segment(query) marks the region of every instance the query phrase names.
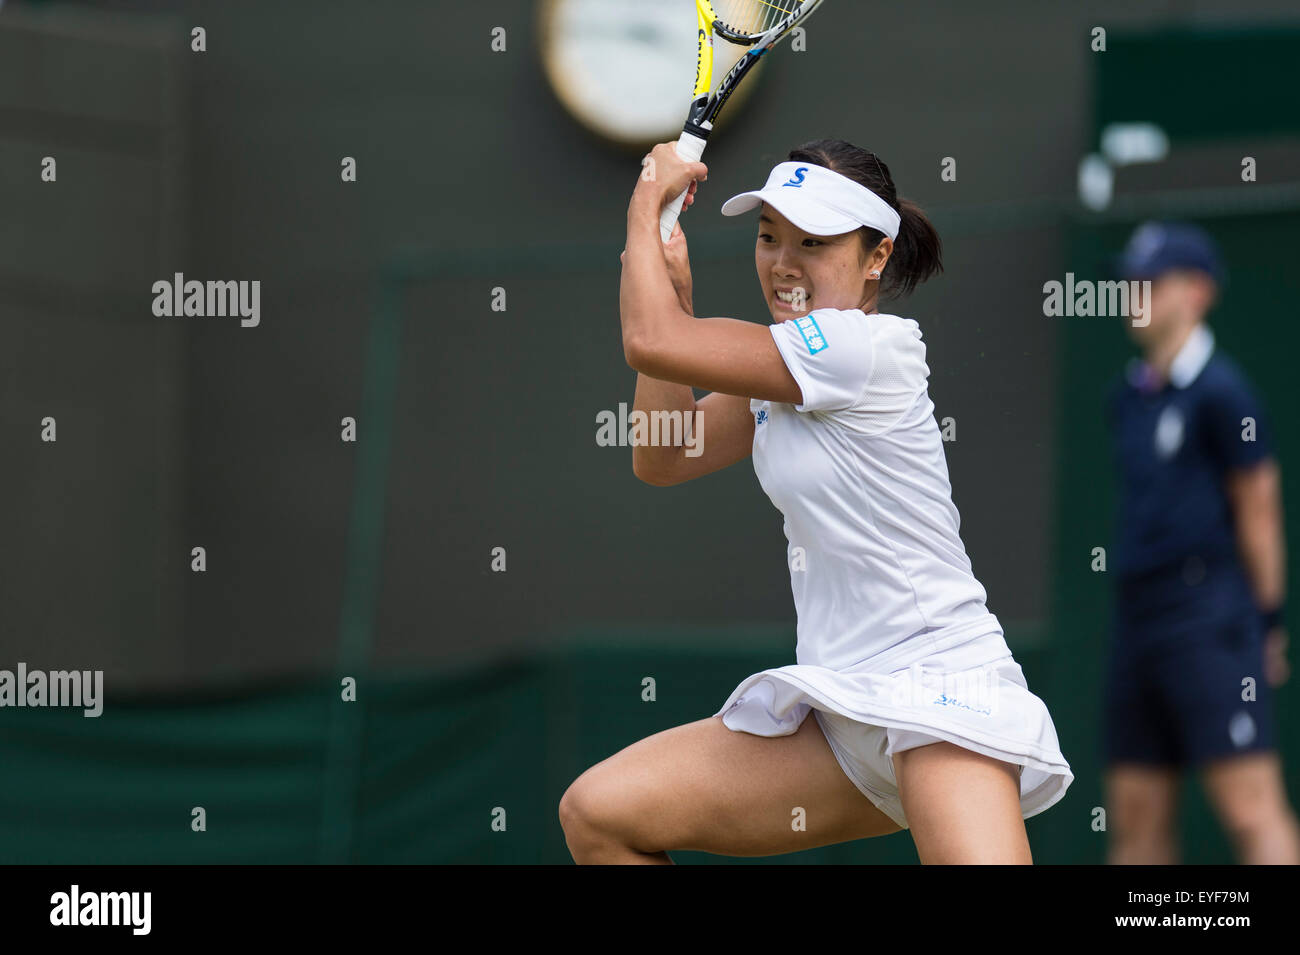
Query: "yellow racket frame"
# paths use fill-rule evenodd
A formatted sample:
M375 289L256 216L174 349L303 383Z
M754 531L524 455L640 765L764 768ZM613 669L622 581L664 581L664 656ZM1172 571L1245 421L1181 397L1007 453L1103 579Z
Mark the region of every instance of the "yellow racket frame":
M714 53L713 46L713 24L717 16L708 0L696 0L698 35L696 78L693 96L707 95L711 89Z

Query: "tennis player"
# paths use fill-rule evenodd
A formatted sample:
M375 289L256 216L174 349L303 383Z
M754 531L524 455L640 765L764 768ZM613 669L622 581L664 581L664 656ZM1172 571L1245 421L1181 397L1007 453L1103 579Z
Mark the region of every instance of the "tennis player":
M783 517L797 618L797 664L765 670L742 681L714 716L648 736L587 770L567 789L558 808L568 847L577 863L672 863L668 850L696 850L731 856L773 855L910 829L922 863L1031 863L1024 821L1060 800L1073 778L1044 703L1029 691L961 543L942 443L928 391L925 347L916 321L877 310L881 293L906 293L941 269L939 237L917 206L898 197L888 169L874 154L842 141L822 140L799 147L772 170L763 188L733 197L722 206L724 216L757 211L755 261L771 324L692 316L690 268L680 225L665 246L657 229L661 207L689 186L692 204L705 164L681 161L670 143L652 150L654 176L639 180L629 206L620 300L625 359L638 373L634 405L639 411L696 411L702 418L702 453L688 457L678 447L635 446L633 471L650 485L678 485L752 456L758 480ZM712 392L696 402L692 386Z

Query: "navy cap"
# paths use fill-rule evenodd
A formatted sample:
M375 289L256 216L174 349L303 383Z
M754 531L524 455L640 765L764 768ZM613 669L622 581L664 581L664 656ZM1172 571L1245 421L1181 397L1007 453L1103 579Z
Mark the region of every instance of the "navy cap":
M1135 230L1116 264L1117 270L1125 279L1153 279L1167 271L1175 269L1197 270L1205 273L1221 284L1226 276L1216 243L1204 229L1190 223L1172 222L1145 222Z

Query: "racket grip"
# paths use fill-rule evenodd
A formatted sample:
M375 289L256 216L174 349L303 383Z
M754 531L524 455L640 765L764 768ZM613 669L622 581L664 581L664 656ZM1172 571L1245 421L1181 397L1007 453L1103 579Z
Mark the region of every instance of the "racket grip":
M660 219L661 239L666 244L670 238L683 206L687 194L690 186L663 209ZM698 161L704 151L706 140L684 130L676 144L676 151L681 158L690 161Z

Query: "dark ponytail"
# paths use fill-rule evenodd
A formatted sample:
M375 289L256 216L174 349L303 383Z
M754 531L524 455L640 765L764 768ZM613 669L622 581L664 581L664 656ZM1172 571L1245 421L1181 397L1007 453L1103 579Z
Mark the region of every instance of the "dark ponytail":
M909 200L899 198L888 167L873 153L841 140L815 140L791 150L789 160L820 165L857 182L878 195L901 216L900 231L882 277L882 294L887 297L907 295L918 285L942 270L942 244L937 232L918 206ZM885 236L876 229L862 227L864 256L872 251Z

